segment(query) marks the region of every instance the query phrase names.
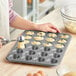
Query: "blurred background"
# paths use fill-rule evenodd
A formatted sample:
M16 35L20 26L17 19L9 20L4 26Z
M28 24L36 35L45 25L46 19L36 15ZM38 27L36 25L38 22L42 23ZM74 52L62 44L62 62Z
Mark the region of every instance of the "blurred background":
M76 1L76 0L13 0L13 3L14 5L12 9L13 9L20 15L24 18L30 20L34 22L37 22L44 17L54 10L62 7L66 4L69 3L75 3ZM10 28L10 30L8 31L6 31L7 35L9 32L10 31L10 35L12 35L9 37L13 38L18 36L17 33L20 33L24 30L21 30L9 27L9 24L7 28L6 26L7 30ZM5 26L6 25L7 27L7 23L3 24L4 25L3 29ZM2 22L4 22L3 16L2 18ZM6 36L8 35L4 36L4 37L8 37ZM1 15L3 14L2 12ZM5 12L4 14L6 15ZM2 25L1 23L0 25Z

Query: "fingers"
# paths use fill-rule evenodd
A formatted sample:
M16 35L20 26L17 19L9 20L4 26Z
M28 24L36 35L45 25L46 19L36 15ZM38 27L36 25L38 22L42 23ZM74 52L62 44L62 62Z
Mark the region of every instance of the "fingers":
M47 32L52 32L56 33L57 31L55 29L49 28Z
M38 71L39 74L41 74L41 76L45 76L44 72L42 71Z
M60 30L58 29L53 25L49 23L49 27L57 32L61 33L60 32Z
M28 73L27 76L34 76L30 73Z
M38 71L38 72L33 74L29 73L28 72L27 76L45 76L44 72L40 71Z
M42 76L40 73L36 73L32 76Z
M40 71L38 71L38 72L33 75L35 76L45 76L44 72Z
M60 33L60 30L55 27L55 26L50 23L43 24L43 28L42 26L43 31L48 32Z
M50 23L46 23L44 24L38 24L37 26L37 30L47 32L51 32L58 33L56 32L60 33L60 30L55 27L55 26Z
M53 26L51 28L56 30L56 32L61 33L60 30Z
M43 26L43 31L46 32L52 32L56 33L57 32L56 29L54 29L50 27L49 28L49 24L48 27L46 24L44 28Z

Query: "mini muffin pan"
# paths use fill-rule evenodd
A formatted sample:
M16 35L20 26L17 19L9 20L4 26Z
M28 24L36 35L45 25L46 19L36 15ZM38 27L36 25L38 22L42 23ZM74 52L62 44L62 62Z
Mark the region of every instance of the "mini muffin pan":
M30 64L38 65L47 66L54 66L59 65L63 57L67 47L68 47L69 41L70 43L71 36L69 34L59 33L44 32L40 31L32 31L28 30L28 31L23 32L21 36L24 36L24 40L22 41L17 41L13 48L11 50L6 59L11 62L21 63Z

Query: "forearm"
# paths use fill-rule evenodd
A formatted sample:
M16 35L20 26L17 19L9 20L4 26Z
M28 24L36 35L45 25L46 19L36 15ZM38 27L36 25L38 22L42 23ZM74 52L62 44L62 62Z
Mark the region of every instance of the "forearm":
M11 26L17 29L28 30L35 30L47 32L56 32L54 33L59 32L61 31L59 30L54 26L50 23L40 24L36 24L30 21L23 19L21 16L17 15L13 17L12 18L10 22L10 26Z
M14 20L11 22L10 21L10 26L18 29L27 30L36 30L37 26L36 24L30 21L24 19L20 16L16 16Z

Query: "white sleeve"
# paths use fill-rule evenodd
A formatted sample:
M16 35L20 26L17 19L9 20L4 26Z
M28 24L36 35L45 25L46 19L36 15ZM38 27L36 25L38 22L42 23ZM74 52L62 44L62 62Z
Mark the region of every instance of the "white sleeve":
M8 39L10 38L9 31L9 11L8 4L8 0L0 0L0 36L3 36Z

